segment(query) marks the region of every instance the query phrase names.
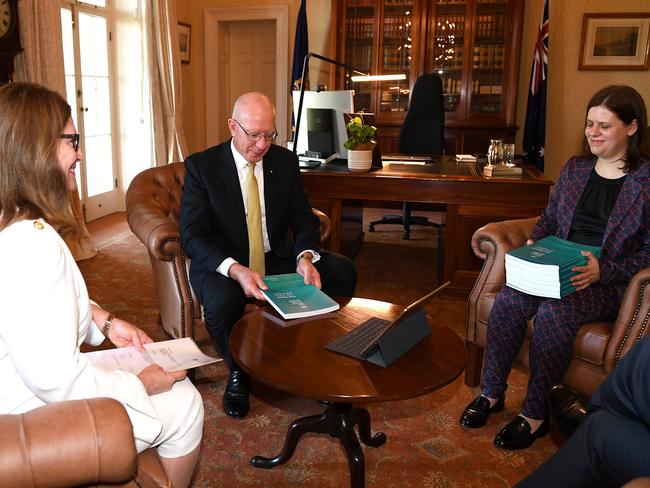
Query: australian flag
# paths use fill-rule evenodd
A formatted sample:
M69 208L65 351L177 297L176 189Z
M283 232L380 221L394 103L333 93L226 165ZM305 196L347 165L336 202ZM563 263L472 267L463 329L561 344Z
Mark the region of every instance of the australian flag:
M549 21L549 1L546 0L543 15L539 28L532 66L530 88L528 99L524 131L523 146L529 161L542 172L544 168L545 122L546 114L547 85L548 69Z
M293 100L292 95L292 91L299 91L302 77L303 62L308 53L308 32L306 12L306 0L301 0L301 4L299 10L297 19L291 77L290 86L290 99ZM291 140L293 140L293 135L295 131L295 121L292 110L291 125Z

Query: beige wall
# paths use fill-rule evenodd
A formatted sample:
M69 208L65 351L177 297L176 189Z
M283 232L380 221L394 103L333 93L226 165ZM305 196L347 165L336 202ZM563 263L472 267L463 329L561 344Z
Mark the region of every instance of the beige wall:
M583 12L631 12L647 10L647 0L618 0L613 8L610 0L550 0L550 41L545 170L545 176L555 181L564 162L580 148L586 105L591 96L600 88L609 84L628 84L636 88L650 104L650 76L648 71L578 71L578 65ZM300 0L177 0L177 12L179 20L192 24L191 64L182 65L183 97L186 123L185 128L190 152L205 149L205 75L203 33L204 8L210 7L257 5L289 5L289 59L291 64L297 12L300 4ZM516 121L520 129L516 138L517 150L521 148L533 49L545 0L525 0L524 24ZM307 15L309 26L309 50L333 57L330 47L330 21L332 0L309 0ZM312 61L309 66L313 81L325 82L316 62Z
M296 21L300 0L176 0L178 21L189 23L192 27L191 52L190 63L181 65L185 122L184 126L190 153L205 149L205 116L206 112L205 101L205 86L204 9L211 7L238 7L268 5L288 5L289 13L289 44L286 48L289 54L288 78L290 77ZM307 0L307 13L310 51L326 54L329 52L330 37L329 33L331 12L331 0ZM313 62L310 66L310 73L317 67L317 63Z
M650 75L648 71L578 71L583 12L633 12L648 11L650 6L647 0L618 0L614 4L609 0L550 0L549 25L549 68L546 131L545 176L555 182L562 166L571 155L579 152L583 133L586 105L593 94L601 88L610 84L628 84L638 90L646 102L650 104ZM521 150L533 52L539 24L544 6L544 0L525 0L523 35L516 123L520 128L516 139L517 149Z

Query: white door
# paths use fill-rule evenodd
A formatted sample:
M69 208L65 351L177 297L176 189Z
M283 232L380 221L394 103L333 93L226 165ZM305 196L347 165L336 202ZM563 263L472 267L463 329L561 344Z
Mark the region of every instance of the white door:
M72 106L72 113L77 129L81 135L81 145L84 155L77 176L86 222L117 211L121 209L121 194L118 188L115 142L113 136L114 132L113 99L111 91L111 73L109 55L110 31L107 12L101 8L85 6L81 4L71 4L61 8L67 102Z
M275 105L276 81L276 56L275 52L276 42L276 22L272 20L258 20L256 21L234 21L225 23L223 31L225 40L222 44L227 49L221 53L222 59L226 59L225 81L228 88L225 92L224 103L219 105L224 109L219 118L224 122L219 127L220 142L226 140L230 135L226 123L236 99L244 93L251 91L258 91L266 94Z

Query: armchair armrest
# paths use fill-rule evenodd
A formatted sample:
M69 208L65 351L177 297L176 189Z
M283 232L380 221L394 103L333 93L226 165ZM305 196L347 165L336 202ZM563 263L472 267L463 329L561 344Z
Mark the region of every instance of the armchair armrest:
M0 486L29 487L79 486L89 484L122 482L132 477L136 471L136 452L131 423L123 406L114 399L96 398L53 403L19 415L0 415L0 430L2 437L0 444Z
M618 362L629 350L633 345L650 332L650 268L646 268L639 271L632 279L628 285L620 307L618 315L613 327L612 333L605 352L604 366L605 372L610 373Z
M481 344L479 323L484 319L480 317L487 317L492 305L494 295L500 291L505 282L505 254L512 249L523 246L530 235L538 218L529 218L490 223L480 228L473 234L471 243L474 253L484 261L483 265L468 299L467 320L467 343ZM476 366L480 375L480 363Z
M529 218L490 223L480 228L472 236L472 248L476 256L486 260L478 277L475 289L478 285L484 291L498 291L505 282L505 254L512 249L523 246L531 234L538 218Z

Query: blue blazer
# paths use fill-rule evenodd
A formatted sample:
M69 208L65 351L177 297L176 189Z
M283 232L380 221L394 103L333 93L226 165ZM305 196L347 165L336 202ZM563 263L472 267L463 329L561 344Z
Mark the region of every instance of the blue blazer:
M230 257L248 267L249 247L244 202L229 139L224 143L188 157L185 162L185 178L180 213L180 233L182 246L191 259L191 274L196 277L204 273L213 274L225 258ZM319 219L313 212L304 190L296 155L280 146L272 145L263 160L264 196L267 228L272 253L284 259L296 258L299 253L307 249L318 250L320 239ZM289 236L289 230L292 230L294 246Z
M636 170L628 174L611 213L604 232L600 265L600 285L617 284L625 286L636 272L650 265L650 205L649 201L650 185L650 162L644 159ZM554 192L547 206L532 233L531 238L536 241L546 236L551 235L567 239L575 211L596 162L596 158L572 157L563 167Z

